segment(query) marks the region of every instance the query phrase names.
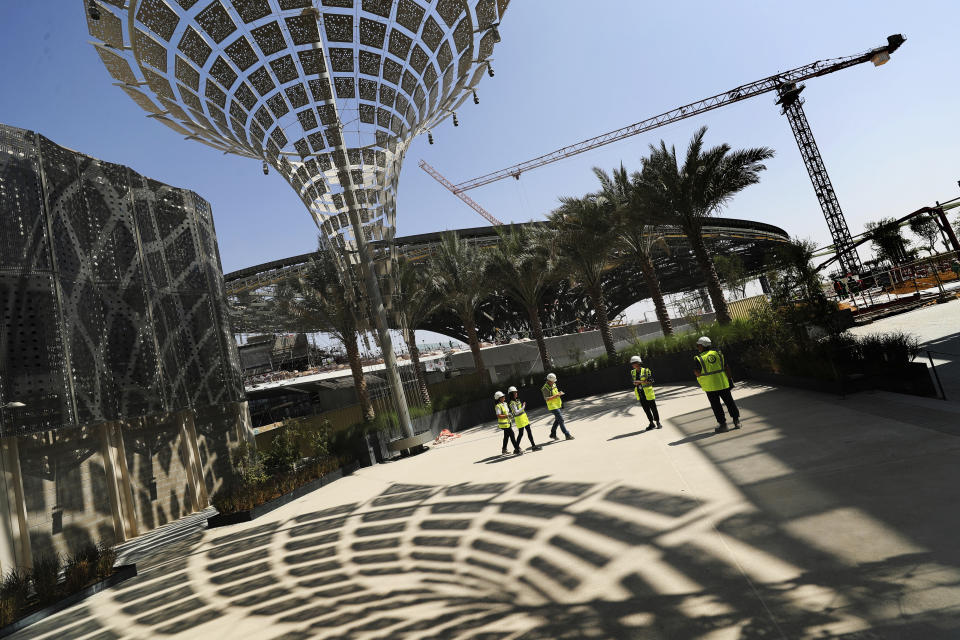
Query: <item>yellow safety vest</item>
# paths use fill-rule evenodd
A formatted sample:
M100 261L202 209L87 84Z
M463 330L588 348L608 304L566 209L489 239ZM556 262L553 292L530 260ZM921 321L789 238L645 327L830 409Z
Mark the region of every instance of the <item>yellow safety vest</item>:
M634 387L635 397L640 401L640 389L643 389L644 395L647 400L655 400L655 392L650 379L652 376L652 371L648 368L641 367L639 370L631 368L632 379L635 381L639 378L641 385Z
M521 429L529 425L529 420L523 408L523 403L519 400L514 400L510 402L510 409L515 421L517 429Z
M497 414L498 424L499 428L504 429L510 428L511 425L509 415L509 410L507 404L504 402L499 402L495 408L495 413ZM503 417L499 414L504 414L504 417Z
M548 397L555 395L559 392L556 385L548 382L542 386L542 391L548 410L561 409L562 403L560 396L549 401Z
M707 392L727 389L730 385L728 377L725 371L725 360L721 352L711 349L696 356L695 358L700 368L701 374L697 379L702 389Z

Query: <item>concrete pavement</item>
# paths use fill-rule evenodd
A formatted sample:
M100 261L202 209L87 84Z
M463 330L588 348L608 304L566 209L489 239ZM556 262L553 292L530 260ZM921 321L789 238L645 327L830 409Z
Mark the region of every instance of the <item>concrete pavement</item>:
M518 457L499 457L500 434L491 422L418 457L365 469L249 524L209 531L187 526L164 535L165 543L137 548L142 575L13 637L63 640L67 638L256 638L294 640L309 638L507 640L607 638L960 638L960 509L960 440L952 429L960 416L957 406L874 392L846 398L758 386L739 386L736 391L745 428L718 436L704 395L692 387L667 387L657 392L665 429L645 433L641 410L628 391L569 403L565 410L575 441L549 441L547 415L534 420L535 436L545 449Z

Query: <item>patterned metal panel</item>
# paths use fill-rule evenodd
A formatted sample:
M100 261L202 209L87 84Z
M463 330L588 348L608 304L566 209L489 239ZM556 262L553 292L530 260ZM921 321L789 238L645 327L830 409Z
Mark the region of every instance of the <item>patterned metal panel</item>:
M154 111L146 96L130 92L129 85L146 86L166 107L171 100L185 107L153 118L185 136L230 153L261 159L275 168L293 187L319 227L326 247L334 251L343 278L355 275L348 266L358 264L356 232L390 241L394 237L397 183L401 164L412 138L437 126L471 93L488 67L494 44L500 40L496 28L509 0L212 0L198 4L160 0L135 0L120 6L102 6L104 24L88 23L91 36L112 44L118 37L106 24L121 26L123 47L115 46L102 58L113 76L120 78L131 97L149 111ZM157 53L143 50L160 42L175 63L163 70ZM389 248L380 257L388 262L382 276L388 280L394 255ZM114 57L124 55L138 82L130 82L126 69ZM348 212L361 221L358 229L346 220ZM200 83L206 100L199 104ZM319 130L314 109L325 127ZM371 157L360 153L360 149L375 152ZM150 39L135 35L142 30Z
M210 206L196 194L145 178L124 166L104 162L64 148L35 133L0 125L0 402L23 401L28 407L0 413L0 431L4 436L133 417L242 399L239 361L227 321L227 306Z

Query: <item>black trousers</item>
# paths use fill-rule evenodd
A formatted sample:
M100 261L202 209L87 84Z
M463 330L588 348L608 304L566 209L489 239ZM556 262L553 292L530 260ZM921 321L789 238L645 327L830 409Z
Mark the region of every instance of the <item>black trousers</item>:
M531 446L536 446L532 433L532 427L529 425L523 428L519 428L517 437L518 447L522 442L524 433L527 433Z
M503 432L503 442L502 449L506 450L508 441L513 444L514 450L518 450L520 446L511 426L506 428L500 428Z
M655 399L649 401L642 392L639 393L639 401L647 417L650 422L659 422L659 415Z
M721 403L725 404L730 415L734 421L738 421L740 416L738 408L733 398L730 387L725 389L705 392L708 398L718 423L722 425L726 423L726 418Z

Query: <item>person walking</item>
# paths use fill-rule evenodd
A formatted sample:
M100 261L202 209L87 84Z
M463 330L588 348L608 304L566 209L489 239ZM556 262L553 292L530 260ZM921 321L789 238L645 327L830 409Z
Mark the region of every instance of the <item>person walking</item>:
M556 384L557 380L557 376L553 373L549 373L544 384L541 389L542 394L546 402L547 408L554 416L554 421L551 428L550 437L555 440L559 438L556 433L558 428L563 432L567 440L573 440L574 436L567 430L561 408L562 404L561 397L564 393L559 390Z
M514 450L514 454L518 455L522 454L518 441L513 431L511 424L510 410L507 404L504 400L504 394L500 391L496 391L494 395L495 403L495 411L497 416L499 428L503 431L502 454L506 456L508 441L513 444Z
M640 403L649 421L648 431L657 428L662 428L656 403L652 371L648 368L644 367L640 356L631 356L631 375L634 387L634 395Z
M730 371L721 352L712 348L712 343L709 337L703 336L697 340L697 346L699 353L695 358L698 368L694 372L701 387L705 391L718 423L715 433L722 433L728 431L726 419L721 402L725 403L736 430L741 427L739 410L732 396L731 391L733 387Z
M532 428L525 410L525 403L520 401L516 387L512 386L508 388L508 394L509 408L517 429L517 442L521 446L525 431L530 441L532 451L538 451L542 448L536 444L532 432Z
M840 279L838 279L833 282L836 295L838 299L843 299L847 297L846 285L844 281Z

